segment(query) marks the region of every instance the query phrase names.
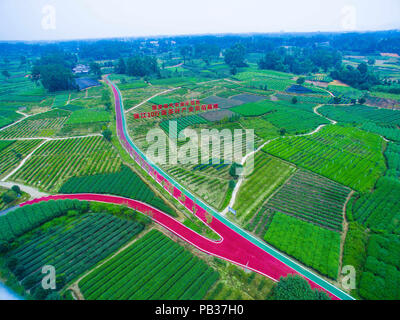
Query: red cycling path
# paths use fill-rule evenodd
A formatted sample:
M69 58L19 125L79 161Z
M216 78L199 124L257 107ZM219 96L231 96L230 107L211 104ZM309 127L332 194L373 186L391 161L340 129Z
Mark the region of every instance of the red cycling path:
M96 194L61 194L59 195L52 195L24 202L20 206L29 205L45 201L53 200L74 199L85 201L92 201L124 205L147 215L159 224L198 249L208 254L227 260L236 264L264 275L275 281L289 274L298 274L295 271L286 265L249 241L218 220L214 218L208 224L205 210L198 210L196 216L200 219L212 229L220 236L219 240L215 241L205 238L172 217L153 207L145 203L135 200L117 196ZM307 279L312 287L326 291L308 279ZM332 299L337 299L337 297L328 292Z

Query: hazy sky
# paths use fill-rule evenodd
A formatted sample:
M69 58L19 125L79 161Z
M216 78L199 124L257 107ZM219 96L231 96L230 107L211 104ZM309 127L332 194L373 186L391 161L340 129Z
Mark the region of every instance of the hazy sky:
M197 0L87 0L0 0L0 40L45 40L133 36L220 33L319 31L334 31L400 29L400 0Z

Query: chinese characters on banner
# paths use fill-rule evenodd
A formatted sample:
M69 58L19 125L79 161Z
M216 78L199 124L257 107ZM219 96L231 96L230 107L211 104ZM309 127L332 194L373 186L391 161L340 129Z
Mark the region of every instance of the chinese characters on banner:
M185 112L203 111L207 111L214 110L218 109L218 104L214 104L200 105L200 100L193 100L191 101L181 102L159 105L152 105L152 112L148 112L136 113L134 115L134 119L149 118L157 117L167 115L177 114Z

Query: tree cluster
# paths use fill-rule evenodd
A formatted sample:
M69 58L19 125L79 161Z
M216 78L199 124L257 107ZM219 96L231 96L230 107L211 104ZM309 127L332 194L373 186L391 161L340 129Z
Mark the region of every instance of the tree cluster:
M338 51L328 48L300 48L296 47L287 49L282 47L282 48L267 52L265 56L258 63L260 69L266 69L299 74L315 73L321 70L325 72L339 63L340 64L342 60L342 56Z

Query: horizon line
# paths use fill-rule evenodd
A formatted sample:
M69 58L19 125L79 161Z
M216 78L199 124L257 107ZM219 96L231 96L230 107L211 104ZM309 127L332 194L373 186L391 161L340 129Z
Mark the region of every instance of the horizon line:
M264 32L248 32L238 33L232 32L210 33L203 33L181 34L159 35L126 36L105 37L99 38L96 37L82 38L49 39L37 40L39 39L28 40L24 39L2 40L0 38L0 43L11 43L15 42L30 43L41 43L81 41L115 40L132 39L157 39L177 37L187 37L210 36L229 36L235 35L239 36L264 35L291 35L314 34L363 34L367 33L390 32L400 32L400 28L396 28L392 29L366 30L350 30L320 31L286 31Z

